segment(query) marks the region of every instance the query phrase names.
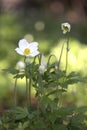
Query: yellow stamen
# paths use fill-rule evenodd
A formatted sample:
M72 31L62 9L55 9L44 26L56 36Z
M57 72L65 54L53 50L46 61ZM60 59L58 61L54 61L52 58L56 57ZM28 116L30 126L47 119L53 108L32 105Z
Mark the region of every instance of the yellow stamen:
M30 54L30 50L31 49L27 48L24 50L25 55L29 55Z

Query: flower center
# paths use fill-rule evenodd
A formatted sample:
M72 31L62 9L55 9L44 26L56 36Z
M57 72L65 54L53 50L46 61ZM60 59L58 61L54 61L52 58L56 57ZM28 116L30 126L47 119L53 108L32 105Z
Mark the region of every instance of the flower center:
M30 53L30 49L29 48L25 48L24 53L26 54L24 55L29 55Z
M64 26L64 30L68 31L70 29L66 26Z

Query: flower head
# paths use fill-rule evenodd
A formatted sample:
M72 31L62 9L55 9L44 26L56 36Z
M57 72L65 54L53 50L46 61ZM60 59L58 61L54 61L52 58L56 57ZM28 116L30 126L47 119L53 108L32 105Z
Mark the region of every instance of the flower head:
M17 63L17 67L20 71L25 68L25 63L21 61L18 61Z
M39 54L38 47L38 43L36 42L28 43L25 39L21 39L23 40L20 40L18 44L20 46L14 50L18 53L18 54L23 55L27 57L34 57Z
M44 73L46 69L46 65L45 67L42 63L39 67L39 72L40 74L44 74Z
M70 24L66 22L67 23L62 23L61 26L62 31L63 29L63 34L67 34L65 33L70 32L71 26Z

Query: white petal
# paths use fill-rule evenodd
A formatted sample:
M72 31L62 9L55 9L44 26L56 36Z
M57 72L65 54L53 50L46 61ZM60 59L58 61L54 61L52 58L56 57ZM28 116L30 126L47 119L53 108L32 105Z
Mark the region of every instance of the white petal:
M18 54L23 55L25 54L18 48L15 49L15 50Z
M39 51L35 51L28 56L33 57L34 57L40 53Z
M38 47L33 47L33 45L30 49L31 53L32 53L38 50Z
M24 51L24 49L28 47L29 43L24 39L23 39L21 40L20 40L18 44L19 44L19 48L23 51Z
M65 34L66 32L70 32L71 26L70 24L66 22L67 23L62 23L61 25L61 29L64 30L66 30ZM67 27L67 30L64 28Z
M38 45L38 43L37 42L33 42L29 44L28 43L29 47L37 47Z
M67 33L67 31L65 30L63 30L63 34Z
M33 42L29 44L29 48L31 51L32 54L33 52L38 50L38 43L37 42Z

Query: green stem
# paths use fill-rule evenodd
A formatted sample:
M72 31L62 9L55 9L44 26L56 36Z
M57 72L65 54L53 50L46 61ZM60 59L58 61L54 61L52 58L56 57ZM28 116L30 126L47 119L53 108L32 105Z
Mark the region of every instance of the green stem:
M42 54L41 53L38 55L39 64L40 66L41 62Z
M29 91L28 86L29 88L28 82L28 78L26 76L26 96L27 106L28 109L29 105L29 92L28 89Z
M31 108L31 79L28 79L26 76L26 94L27 106L28 110L32 109Z
M66 54L66 61L65 72L67 72L68 62L68 58L69 46L69 37L67 41Z
M48 61L47 65L49 66L50 62L52 57L54 57L56 62L55 63L55 64L59 64L57 62L57 57L55 55L51 54L48 59Z
M29 82L29 107L31 110L31 81L32 81L30 77Z
M15 79L14 92L14 102L16 108L17 102L17 78Z
M58 66L58 71L59 69L61 60L63 51L64 46L65 42L65 40L62 45L61 51L60 54Z

